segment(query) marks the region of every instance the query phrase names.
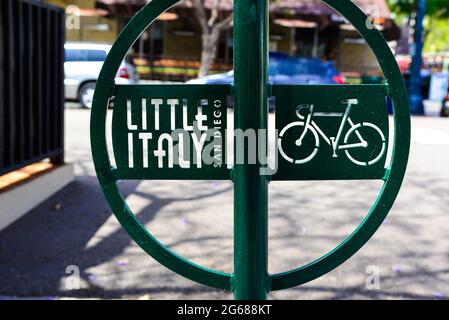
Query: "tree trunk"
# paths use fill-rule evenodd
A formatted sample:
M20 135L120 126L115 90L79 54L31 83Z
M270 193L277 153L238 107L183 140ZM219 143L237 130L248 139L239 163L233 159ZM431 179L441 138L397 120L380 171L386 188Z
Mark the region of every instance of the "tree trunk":
M202 39L202 47L201 62L201 66L199 72L198 77L203 77L208 75L215 60L216 56L219 38L220 32L217 28L213 28L210 33L203 34Z

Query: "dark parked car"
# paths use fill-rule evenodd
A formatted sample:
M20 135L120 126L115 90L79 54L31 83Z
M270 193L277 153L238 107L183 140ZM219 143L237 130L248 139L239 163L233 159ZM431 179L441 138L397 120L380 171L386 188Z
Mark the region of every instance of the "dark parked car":
M293 58L286 55L275 53L270 53L269 72L269 82L273 84L292 84L296 85L309 84L345 84L345 79L335 67L333 62L324 62L318 59ZM186 83L191 84L231 84L234 80L234 71L220 74L210 75L206 77L191 80ZM270 99L269 106L269 111L272 112L275 108L275 103L273 99Z
M447 93L445 96L442 102L442 106L441 111L440 113L441 117L449 117L449 87Z
M345 79L335 67L333 62L324 62L318 59L294 58L278 54L270 54L269 73L269 81L274 84L293 84L297 85L306 84L345 84ZM202 78L194 79L186 82L192 84L228 84L232 83L234 79L234 75L233 71L225 73L212 75Z

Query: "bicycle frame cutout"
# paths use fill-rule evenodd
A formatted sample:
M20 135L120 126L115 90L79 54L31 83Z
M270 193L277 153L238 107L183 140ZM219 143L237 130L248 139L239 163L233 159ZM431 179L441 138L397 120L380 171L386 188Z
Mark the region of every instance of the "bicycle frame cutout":
M291 123L284 127L279 136L278 143L279 150L284 159L291 163L298 164L305 164L313 160L320 148L320 136L332 149L332 158L338 158L337 151L344 150L346 155L350 161L359 166L368 166L373 165L381 160L386 151L386 138L380 128L370 122L354 123L349 116L352 107L359 104L358 99L347 99L340 102L346 105L346 109L344 113L336 112L314 112L314 104L301 104L296 109L296 114L299 119L304 121L299 121ZM294 159L286 154L282 146L282 139L287 131L295 127L304 127L303 131L295 142L296 146L301 147L306 136L309 132L313 134L315 141L314 149L310 155L302 159ZM374 130L380 137L382 145L380 152L370 160L366 161L362 160L357 160L354 156L350 154L350 150L363 148L367 149L370 144L359 131L363 128L369 128ZM327 137L326 135L316 122L311 119L314 117L341 117L342 119L336 137ZM350 129L347 131L342 144L340 142L347 123L350 125ZM359 142L353 143L348 143L352 134L355 134ZM305 117L301 114L304 109L307 110L307 116Z

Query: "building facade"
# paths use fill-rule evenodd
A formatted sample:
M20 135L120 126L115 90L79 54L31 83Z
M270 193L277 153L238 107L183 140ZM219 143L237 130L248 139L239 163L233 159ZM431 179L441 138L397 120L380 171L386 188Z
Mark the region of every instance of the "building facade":
M272 3L270 14L270 51L287 54L291 56L322 59L328 61L335 61L336 67L342 72L355 77L366 75L380 75L381 71L371 50L359 35L342 17L318 0L280 0ZM185 0L160 17L141 37L134 45L132 55L142 78L183 81L196 76L200 63L202 47L202 34L200 26L195 17L194 9L190 0ZM46 1L63 7L75 6L79 7L80 29L72 29L68 25L67 36L68 41L82 41L106 43L112 43L122 28L132 17L139 10L146 4L146 0L48 0ZM354 0L366 13L372 17L372 21L381 29L387 40L398 40L400 31L391 19L391 15L385 0ZM211 73L222 72L233 68L233 39L232 28L221 33L215 63L212 67ZM220 14L225 16L231 13L233 0L221 0L220 5ZM211 1L205 0L206 10L210 9Z
M66 22L66 37L67 41L92 42L110 44L114 42L122 26L120 23L120 16L112 16L107 10L98 9L95 0L45 0L47 3L55 5L65 9L67 17Z

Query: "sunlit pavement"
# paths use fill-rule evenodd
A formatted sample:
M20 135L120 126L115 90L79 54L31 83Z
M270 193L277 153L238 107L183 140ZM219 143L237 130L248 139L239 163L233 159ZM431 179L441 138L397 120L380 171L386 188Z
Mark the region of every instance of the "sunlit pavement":
M74 104L66 111L66 159L75 163L77 180L0 234L0 297L38 297L42 299L53 299L58 297L169 299L207 299L232 298L230 294L192 283L162 267L135 245L121 228L112 214L101 193L92 166L89 142L89 111L76 108ZM345 264L321 278L301 287L269 294L272 299L449 299L449 119L417 117L413 119L411 159L404 186L388 219L367 245ZM155 236L177 253L203 266L227 272L233 271L233 219L232 184L225 182L203 181L196 182L186 181L120 182L120 188L131 207L138 213L138 217ZM334 182L303 182L271 183L270 188L270 245L269 268L271 273L281 272L306 264L331 250L353 231L372 205L382 183L378 181ZM80 270L80 289L70 276L74 267ZM380 275L379 283L371 281L373 272Z

